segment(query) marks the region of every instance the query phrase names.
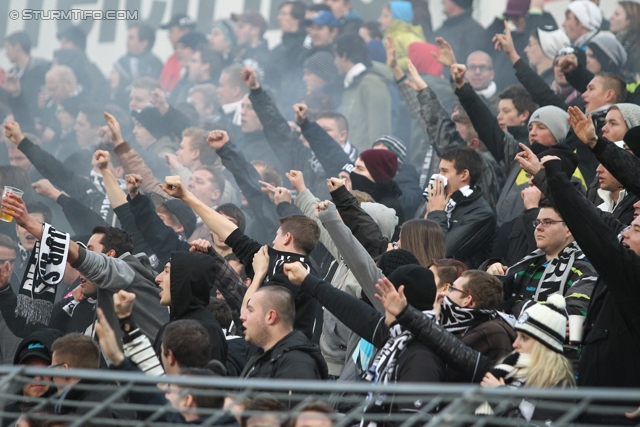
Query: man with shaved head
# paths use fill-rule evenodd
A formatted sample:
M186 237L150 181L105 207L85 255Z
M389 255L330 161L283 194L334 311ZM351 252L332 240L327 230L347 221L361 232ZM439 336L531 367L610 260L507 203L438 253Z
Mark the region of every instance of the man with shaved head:
M275 285L260 288L247 300L240 317L245 329L245 340L253 346L250 357L241 375L246 378L280 378L303 379L327 379L328 372L326 364L318 346L311 343L301 331L293 329L295 314L294 300L290 291L282 286Z

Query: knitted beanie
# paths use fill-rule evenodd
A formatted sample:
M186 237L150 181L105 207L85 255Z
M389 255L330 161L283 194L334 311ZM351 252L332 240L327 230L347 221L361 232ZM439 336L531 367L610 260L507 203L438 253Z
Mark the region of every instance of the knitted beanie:
M387 180L392 180L395 176L398 170L398 157L394 152L387 150L373 149L369 149L362 152L360 156L372 178L376 183Z
M635 153L640 153L640 126L636 126L628 130L624 135L623 140L631 150Z
M439 48L436 45L425 42L412 42L408 48L408 57L416 68L420 74L425 74L432 75L437 77L441 77L443 72L443 65L434 57L432 53L440 54Z
M140 110L132 111L131 113L133 118L137 122L157 139L159 139L165 136L169 135L169 133L166 129L165 122L159 110L152 106L148 106Z
M462 8L467 10L471 9L473 4L473 0L452 0L455 4Z
M567 317L565 298L559 294L554 294L548 297L545 304L537 303L529 308L521 315L516 323L515 328L518 331L524 332L552 350L563 354L563 345L566 333L566 325Z
M235 27L235 23L229 20L221 20L214 22L213 27L219 29L231 47L235 47L236 43Z
M385 135L380 137L373 142L372 148L381 143L385 145L388 149L396 154L398 158L398 163L400 167L403 164L406 158L407 149L405 144L398 138L394 136L389 135Z
M531 0L509 0L507 4L507 8L503 14L503 15L508 17L513 16L523 16L527 14L529 10Z
M620 111L629 130L630 129L640 125L640 106L636 104L628 103L619 103L615 105Z
M410 23L412 23L414 15L412 5L409 1L391 1L389 4L393 19L395 19Z
M619 68L623 66L627 60L627 54L624 48L616 38L611 34L606 33L597 36L590 41L587 46L591 49L595 58L600 62L602 68L601 72L619 72Z
M379 257L377 264L384 275L389 278L396 269L402 266L409 265L419 265L419 261L412 252L401 248L399 249L391 250L384 253Z
M325 51L321 51L315 53L304 61L303 68L308 70L328 83L333 81L338 77L338 72L334 63L334 59L333 55Z
M551 26L544 26L537 29L538 38L541 49L545 56L553 60L560 49L570 46L572 44L564 31L560 29L555 29Z
M545 125L551 131L555 138L557 143L560 143L564 141L570 128L568 121L569 116L567 112L555 106L548 105L537 109L533 113L528 123L539 122Z
M603 17L599 7L589 0L577 0L570 2L567 9L574 14L576 18L587 30L592 31L601 27Z
M422 266L409 264L399 267L391 273L388 277L396 289L400 286L404 284L404 293L409 304L421 311L432 310L436 295L436 286L433 274L430 270ZM395 252L395 250L389 252Z

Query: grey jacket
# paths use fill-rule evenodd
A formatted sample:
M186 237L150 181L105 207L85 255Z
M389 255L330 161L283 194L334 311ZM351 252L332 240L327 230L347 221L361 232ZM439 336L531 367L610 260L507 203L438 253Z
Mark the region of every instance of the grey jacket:
M72 264L86 279L95 283L98 287L98 305L103 311L109 323L116 333L119 343L123 337L113 305L113 294L121 290L136 293L136 299L132 313L141 331L150 339L154 339L161 326L169 321L168 309L160 305L159 289L154 282L154 275L144 254L132 255L128 252L117 258L110 257L89 251L81 247L79 258Z
M316 220L320 228L320 241L327 249L338 263L338 266L331 282L333 286L358 298L361 296L361 286L347 265L339 250L333 241L328 231L324 228L322 223L315 215L315 204L320 201L307 189L298 195L295 201L296 206L308 217ZM320 348L329 368L329 376L339 376L344 366L351 330L326 309L323 314L323 332L320 338ZM380 227L383 234L390 239L397 223L397 218L393 210L377 203L362 203L361 207L370 214Z

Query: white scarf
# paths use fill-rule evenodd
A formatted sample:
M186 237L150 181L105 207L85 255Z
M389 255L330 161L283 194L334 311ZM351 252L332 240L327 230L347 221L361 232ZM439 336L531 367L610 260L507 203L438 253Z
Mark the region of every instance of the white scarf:
M366 67L363 63L359 63L355 65L346 73L344 80L344 85L345 89L350 87L350 86L353 82L354 79L361 74L366 71Z
M478 95L483 97L486 99L488 99L495 95L497 91L497 86L494 81L491 81L491 82L487 88L481 90L477 90L475 91Z

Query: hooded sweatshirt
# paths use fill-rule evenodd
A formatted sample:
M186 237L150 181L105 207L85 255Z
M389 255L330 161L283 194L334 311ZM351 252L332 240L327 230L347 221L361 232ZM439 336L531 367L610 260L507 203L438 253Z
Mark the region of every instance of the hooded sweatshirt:
M203 325L209 334L211 345L211 358L225 363L227 354L227 343L222 328L214 316L207 308L209 302L210 290L214 286L215 272L215 263L212 257L200 253L182 252L171 252L170 284L171 304L169 309L171 322L184 319L196 320ZM168 324L164 324L159 330L154 343L155 352L160 355L163 332Z

